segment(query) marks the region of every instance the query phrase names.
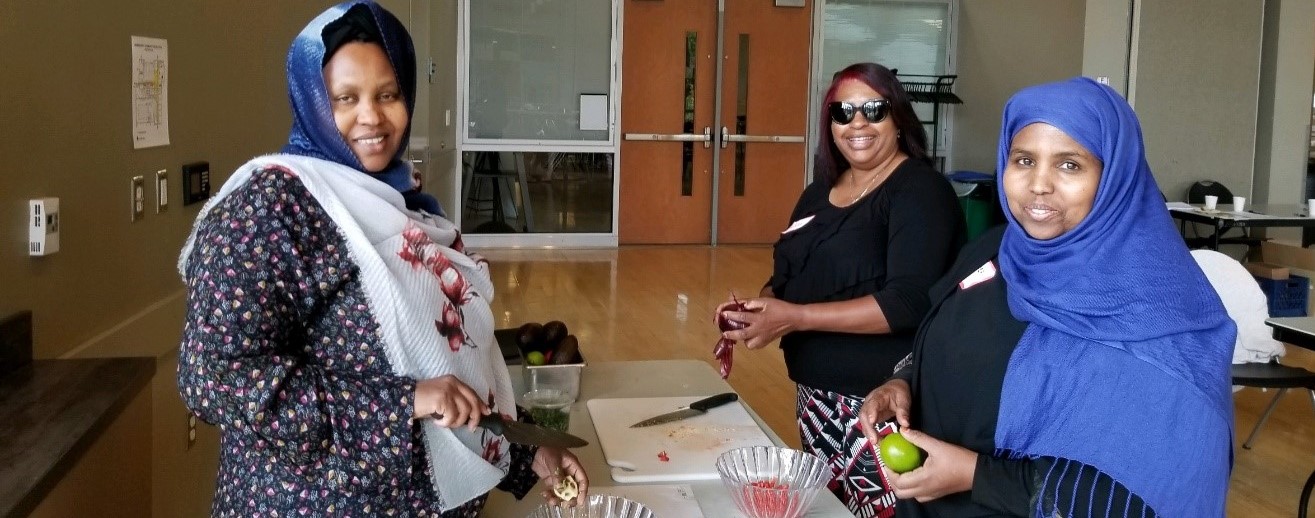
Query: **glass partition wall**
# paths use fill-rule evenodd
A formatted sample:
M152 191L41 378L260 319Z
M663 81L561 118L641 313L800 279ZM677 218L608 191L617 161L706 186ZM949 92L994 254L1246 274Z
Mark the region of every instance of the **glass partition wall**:
M616 15L611 0L481 0L464 3L464 100L460 136L462 176L459 215L462 231L475 237L489 234L491 244L522 244L569 243L571 234L597 234L615 243L615 160L616 62L615 25ZM538 235L538 239L506 239L505 234Z
M834 73L853 63L862 62L875 62L897 71L900 76L936 76L955 73L954 56L955 15L956 5L953 0L827 0L816 3L815 47L813 97L815 101L810 104L810 121L818 119L817 110ZM935 110L932 104L914 102L913 106L920 119L927 127L929 144L933 140L931 132L935 129L940 133L935 140L940 149L929 150L934 156L949 157L952 141L952 108L941 105L938 124L932 124ZM810 123L810 150L817 141L816 128Z

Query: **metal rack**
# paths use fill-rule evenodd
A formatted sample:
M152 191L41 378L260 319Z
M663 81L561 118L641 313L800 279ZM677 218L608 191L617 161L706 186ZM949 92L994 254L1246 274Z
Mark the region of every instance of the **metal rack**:
M953 84L958 75L925 75L901 74L897 76L908 93L912 102L929 103L933 104L933 116L931 121L923 121L923 124L931 126L932 142L930 154L934 160L939 160L937 154L939 135L939 124L940 120L939 107L943 104L962 104L963 100L953 93Z

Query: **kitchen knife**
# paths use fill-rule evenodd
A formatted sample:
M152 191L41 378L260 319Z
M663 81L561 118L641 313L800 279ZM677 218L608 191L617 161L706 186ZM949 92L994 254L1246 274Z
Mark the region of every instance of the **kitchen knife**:
M587 446L588 442L576 436L563 432L527 423L505 419L500 414L494 413L480 417L479 426L495 434L503 436L509 441L517 444L563 448L575 448ZM433 418L442 419L442 415L434 413Z
M663 424L704 414L711 409L738 400L738 396L734 391L716 395L693 402L685 408L646 419L633 424L629 428L638 428Z

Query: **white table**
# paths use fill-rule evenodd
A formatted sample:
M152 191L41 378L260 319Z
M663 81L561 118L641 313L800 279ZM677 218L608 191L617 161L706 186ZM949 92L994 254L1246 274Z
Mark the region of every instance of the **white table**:
M1190 205L1175 203L1169 205L1170 217L1184 221L1205 224L1214 228L1210 248L1218 251L1220 234L1232 228L1253 228L1294 227L1303 229L1302 247L1315 244L1315 218L1305 213L1306 207L1290 204L1254 204L1244 212L1233 212L1231 203L1219 205L1220 209L1215 211L1207 211L1199 204Z
M1307 316L1305 317L1280 317L1267 319L1265 323L1273 329L1273 336L1276 340L1315 351L1315 317ZM1315 471L1312 471L1304 485L1298 502L1298 518L1306 518L1310 499L1315 486Z
M709 364L695 360L655 360L644 361L592 363L584 368L578 401L572 405L569 432L590 442L589 446L573 451L579 456L591 479L591 486L613 486L624 485L611 480L611 470L602 453L586 401L595 398L704 396L733 390ZM691 486L705 518L742 518L720 480L683 482ZM543 502L536 489L519 502L507 493L495 489L481 516L501 518L518 518L526 516ZM841 502L825 488L820 492L806 518L853 518ZM746 403L745 407L753 418L775 444L785 446L781 440ZM509 366L515 391L523 392L521 366Z

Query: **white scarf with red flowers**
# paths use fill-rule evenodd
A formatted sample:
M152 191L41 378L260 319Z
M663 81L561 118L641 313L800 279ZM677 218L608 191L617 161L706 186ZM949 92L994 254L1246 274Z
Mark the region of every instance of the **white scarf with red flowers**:
M485 398L493 411L515 418L516 409L508 372L493 334L493 317L489 306L494 294L486 260L463 252L459 230L450 222L437 216L406 210L402 195L385 183L340 164L311 157L278 154L254 158L235 173L201 211L198 221L225 197L246 183L254 172L275 167L295 175L332 218L347 243L351 257L360 269L360 280L379 328L382 346L395 374L419 380L452 374ZM446 511L488 492L504 478L509 466L509 448L505 439L480 429L473 433L464 428L440 428L432 418L421 420L440 508ZM179 266L182 272L196 235L194 231L184 248Z

